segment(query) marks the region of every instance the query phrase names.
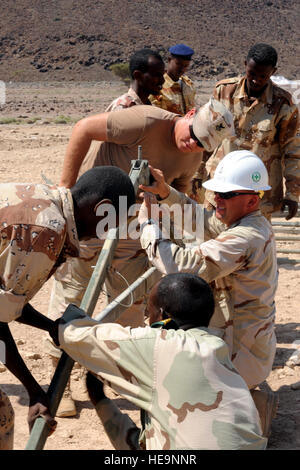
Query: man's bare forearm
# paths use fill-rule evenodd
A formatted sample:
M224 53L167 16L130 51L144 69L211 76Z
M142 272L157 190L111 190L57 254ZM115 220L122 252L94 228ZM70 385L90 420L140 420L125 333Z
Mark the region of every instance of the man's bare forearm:
M61 179L60 182L60 186L64 186L70 189L75 183L82 163L89 149L92 140L105 141L107 137L106 127L107 123L107 113L93 116L81 120L75 125L69 142L67 148L64 160Z
M21 316L16 319L19 323L25 324L31 326L47 331L49 331L52 327L54 323L53 321L39 312L33 308L31 304L27 303L23 308Z
M0 322L0 340L5 343L5 364L9 371L23 384L31 398L34 395L39 393L41 389L39 385L34 378L28 369L18 351L17 347L13 338L10 331L8 324Z
M91 143L91 140L88 135L84 131L84 126L79 126L76 124L73 131L69 142L67 148L64 160L61 178L60 182L60 186L71 188L75 183L77 179L78 173L85 156L87 153Z

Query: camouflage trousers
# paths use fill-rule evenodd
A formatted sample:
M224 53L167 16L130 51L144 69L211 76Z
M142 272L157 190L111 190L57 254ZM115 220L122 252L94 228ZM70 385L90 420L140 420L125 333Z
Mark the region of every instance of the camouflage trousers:
M14 412L11 404L9 399L3 390L0 389L0 450L13 450L14 426Z
M48 312L48 316L53 320L61 317L70 303L80 306L81 301L93 272L93 268L96 264L103 245L104 241L97 239L92 239L80 244L80 258L68 258L66 262L58 268L54 276L53 284ZM139 240L133 240L132 239L119 241L111 267L108 271L104 287L105 297L104 308L115 298L147 270L150 266L146 253L141 248ZM123 326L130 326L134 328L144 325L144 318L147 296L140 298L134 292L128 308L122 313L117 322ZM45 352L55 357L59 357L61 353L55 346L51 339L47 336L45 339ZM157 282L162 276L157 272Z

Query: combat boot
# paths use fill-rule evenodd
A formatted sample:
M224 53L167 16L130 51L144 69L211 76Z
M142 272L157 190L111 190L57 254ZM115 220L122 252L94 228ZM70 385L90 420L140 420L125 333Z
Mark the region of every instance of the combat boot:
M274 419L276 415L279 401L278 395L273 392L264 391L258 390L251 390L251 394L259 414L260 420L261 421L262 435L267 438L270 436L271 430L272 419Z
M60 402L56 413L56 417L69 417L76 416L77 412L74 400L73 400L71 391L70 382L70 377L67 383L62 397ZM53 374L57 366L59 360L60 359L55 357L51 356L52 366L54 370L53 369Z

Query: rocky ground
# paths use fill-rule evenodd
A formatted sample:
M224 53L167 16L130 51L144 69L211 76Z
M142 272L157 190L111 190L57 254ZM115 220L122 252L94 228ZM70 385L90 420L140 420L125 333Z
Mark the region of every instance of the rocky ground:
M87 114L104 110L107 104L126 89L121 83L106 83L84 84L86 85L48 84L35 83L26 87L12 85L8 88L7 105L2 110L0 121L7 118L6 124L0 125L0 181L43 182L42 173L53 181L58 182L65 150L72 128L73 121ZM276 329L277 341L277 352L273 369L264 386L278 392L280 402L277 416L274 421L268 448L272 450L285 449L300 449L300 391L296 384L300 382L300 366L288 367L287 361L296 348L295 341L300 339L299 307L300 301L300 291L299 286L300 264L294 265L286 263L279 266L279 285L276 297L277 307ZM47 440L45 449L71 450L86 449L111 449L111 446L84 391L81 370L76 369L71 379L78 410L77 416L73 418L58 419L57 431ZM43 333L15 322L10 326L21 352L34 376L47 389L49 382L49 360L42 349ZM0 370L0 384L10 397L16 413L15 449L24 449L28 438L26 419L28 403L27 396L22 385L3 367ZM51 279L37 295L33 302L34 306L46 315L51 285ZM113 396L117 404L138 423L139 419L139 412L125 400ZM211 89L208 85L199 95L199 100L204 102ZM281 241L278 246L290 246L300 248L300 243ZM96 312L102 308L100 299Z
M26 82L31 81L71 81L110 80L115 79L109 68L112 64L126 62L134 51L143 47L149 47L159 50L165 58L169 47L179 42L188 43L195 51L191 72L193 77L198 79L214 77L219 79L236 74L242 70L246 54L250 46L257 42L266 42L273 45L279 52L279 73L290 79L297 78L298 68L297 58L300 54L299 27L299 3L295 0L214 0L188 0L137 0L80 0L75 2L71 0L41 0L34 2L30 0L19 0L15 2L8 0L1 0L0 52L0 80Z

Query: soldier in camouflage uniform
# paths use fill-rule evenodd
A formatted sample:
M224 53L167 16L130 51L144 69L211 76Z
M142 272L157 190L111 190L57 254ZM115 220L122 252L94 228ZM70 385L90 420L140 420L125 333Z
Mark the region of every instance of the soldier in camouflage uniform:
M269 190L267 170L259 158L249 151L236 151L225 156L216 169L214 178L204 183L205 188L214 191L216 211L204 211L204 228L206 241L197 246L181 248L158 234L157 225L152 219L148 220L145 205L141 208L139 220L142 225L141 245L147 252L149 259L162 273L181 272L191 272L199 275L212 285L217 307L209 326L217 328L223 332L222 336L228 345L232 362L248 385L249 389L253 389L267 377L271 370L276 349L276 340L274 331L275 315L275 297L278 275L274 234L271 225L262 215L259 209L260 199L264 190ZM154 170L153 174L158 182L155 186L142 189L160 195L161 204L178 204L182 207L192 204L194 213L197 205L194 201L165 184L162 173ZM271 405L265 409L271 410L270 419L276 407L276 398L272 395L266 395L266 401ZM270 431L267 425L266 434Z
M123 415L111 400L105 398L98 380L89 374L87 383L92 401L114 447L120 450L136 449L157 450L168 450L265 449L267 440L263 438L256 408L246 385L230 361L226 344L207 327L214 310L214 299L208 284L197 276L189 274L171 274L158 282L151 292L148 305L151 320L162 316L164 320L149 327L132 329L115 324L100 324L87 316L80 310L64 314L54 335L68 355L82 364L121 395L144 411L144 427L141 433L127 415Z
M19 353L8 325L13 320L48 331L53 322L34 309L29 302L59 266L68 257L77 257L79 253L79 239L95 237L97 223L102 219L95 214L97 209L101 204L112 203L118 212L119 195L127 196L129 205L135 202L134 189L128 176L118 168L104 167L93 169L83 175L72 189L50 187L46 185L8 183L0 185L0 218L1 222L0 233L1 240L0 251L0 276L1 280L0 291L0 342L5 344L5 365L24 385L29 395L29 409L28 420L30 429L36 417L42 415L53 430L56 424L48 411L48 401L45 393L28 370ZM7 426L5 420L0 420L0 442L6 434Z
M106 112L114 111L130 107L132 106L145 104L151 105L149 99L149 95L159 93L163 84L164 63L160 55L156 52L150 49L145 48L134 53L130 58L129 67L131 78L131 84L128 92L113 100L111 104L107 107Z
M183 44L178 44L169 48L170 56L168 59L168 64L166 73L164 75L164 82L161 90L159 94L149 96L152 105L183 116L193 108L195 107L195 100L196 92L192 80L184 74L189 67L194 53L193 49Z
M261 158L267 168L272 189L265 193L261 206L262 213L270 219L272 213L287 206L289 211L287 220L296 215L300 192L300 146L299 123L299 110L293 102L290 94L273 83L270 77L276 72L277 53L272 47L264 44L257 44L250 49L245 63L246 73L244 77L239 77L222 80L215 86L214 97L226 105L234 115L235 129L238 138L234 141L224 140L207 161L206 169L208 177L212 177L219 162L229 152L240 149L244 149L252 151ZM209 192L206 197L210 203L214 204L213 195ZM285 181L285 195L283 191L283 177Z

